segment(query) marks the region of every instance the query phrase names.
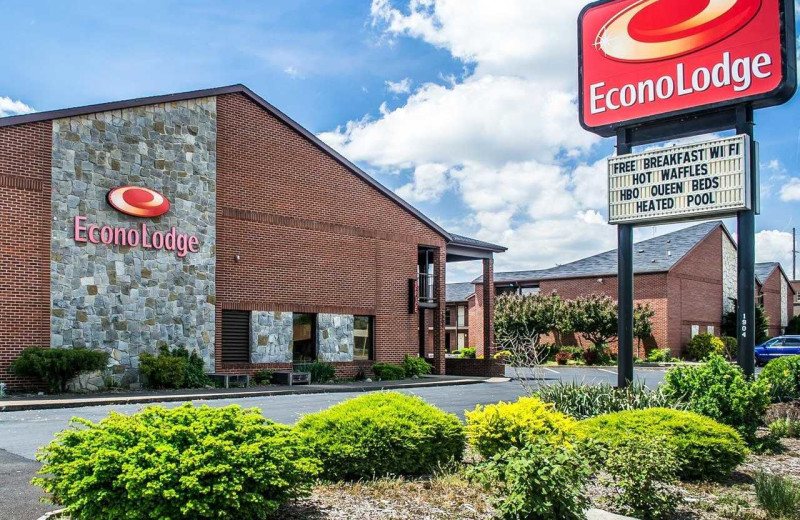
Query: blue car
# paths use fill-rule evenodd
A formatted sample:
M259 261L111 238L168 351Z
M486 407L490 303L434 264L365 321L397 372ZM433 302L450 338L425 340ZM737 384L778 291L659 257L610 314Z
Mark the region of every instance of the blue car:
M794 335L782 336L773 338L755 347L756 364L760 366L765 365L768 361L779 357L795 355L800 355L800 336Z

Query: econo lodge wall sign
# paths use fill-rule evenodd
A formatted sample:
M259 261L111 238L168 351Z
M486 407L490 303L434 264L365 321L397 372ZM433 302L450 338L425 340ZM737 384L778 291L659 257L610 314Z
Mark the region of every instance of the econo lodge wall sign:
M148 249L173 251L180 258L199 251L199 240L197 236L179 232L175 226L166 232L150 229L145 222L135 227L126 227L87 223L87 216L79 215L74 218L74 238L76 242L136 247ZM144 218L155 218L168 212L170 208L169 200L162 194L149 188L130 186L121 186L108 191L107 198L109 204L119 212L135 217Z
M755 108L779 104L789 99L796 89L796 74L793 9L784 3L792 0L604 0L587 5L579 16L579 84L580 120L583 127L601 135L612 136L617 127L745 102L752 103Z

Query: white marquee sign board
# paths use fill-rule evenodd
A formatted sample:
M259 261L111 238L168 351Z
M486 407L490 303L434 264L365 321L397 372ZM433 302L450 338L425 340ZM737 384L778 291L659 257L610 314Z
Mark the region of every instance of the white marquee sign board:
M749 142L749 135L738 136L614 157L608 160L609 186L609 224L632 224L662 222L717 216L733 215L738 211L749 209L751 204Z

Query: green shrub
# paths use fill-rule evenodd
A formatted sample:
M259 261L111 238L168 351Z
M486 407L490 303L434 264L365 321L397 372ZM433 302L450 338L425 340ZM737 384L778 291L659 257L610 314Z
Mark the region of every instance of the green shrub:
M405 355L402 367L405 373L405 377L410 378L414 376L420 376L430 374L432 367L425 359L418 357L412 357Z
M770 386L771 394L773 401L777 402L800 398L800 356L795 355L777 358L769 361L760 374L759 379L766 381Z
M622 512L646 520L656 520L669 517L675 510L681 499L680 494L675 492L673 485L677 479L679 464L673 446L660 437L650 439L626 439L616 445L608 452L604 468L611 478L608 486L612 493L613 500Z
M446 413L416 397L394 392L378 392L351 399L318 413L307 415L298 422L297 428L323 463L325 477L331 479L355 479L389 475L414 475L425 474L441 464L461 460L465 446L463 427L455 415Z
M405 370L402 366L395 364L379 362L372 365L371 369L377 378L384 381L395 380L401 380L406 378Z
M493 355L493 359L505 361L508 360L512 353L508 350L499 350ZM547 357L546 353L545 355L545 359Z
M760 470L755 477L755 490L758 501L762 508L766 510L769 518L789 520L800 519L800 485L787 476L776 475Z
M570 446L553 444L542 439L538 439L519 448L513 447L494 456L491 461L478 465L472 472L472 476L493 492L495 508L500 518L510 520L585 520L585 510L589 504L584 488L591 473L588 463Z
M487 459L512 447L520 448L539 437L559 445L569 438L576 423L570 418L555 410L551 404L545 403L534 397L522 397L513 403L501 402L484 406L479 405L472 411L465 411L466 421L466 433L470 443L480 455Z
M769 424L770 435L779 438L800 438L800 420L796 420L788 418L782 418L774 421Z
M301 372L306 372L310 373L311 383L318 383L320 384L332 381L335 377L335 368L333 364L326 362L316 361L310 363L300 364L295 367L295 370Z
M205 373L202 360L195 351L190 353L187 349L180 347L171 350L165 346L160 346L158 357L146 352L139 355L139 372L147 378L147 387L156 388L197 388L209 385L211 381Z
M607 345L593 345L588 347L582 351L582 355L584 362L588 365L606 364L610 362L611 358Z
M671 350L667 348L662 349L654 349L649 352L646 358L646 361L656 363L669 362L671 358Z
M706 333L701 333L694 336L687 345L687 352L690 358L700 361L707 359L711 354L724 355L725 346L722 340L712 334Z
M108 353L81 347L71 348L52 348L29 347L24 349L12 365L12 369L17 376L41 379L46 384L50 392L57 392L66 391L68 382L75 377L85 372L102 370L107 367Z
M458 358L474 359L476 358L477 348L475 347L466 347L458 351Z
M92 520L104 518L155 519L187 519L208 518L221 519L262 518L275 512L281 503L306 494L319 470L319 463L291 428L266 421L257 409L243 410L237 406L214 408L186 404L174 409L152 406L130 416L113 413L96 424L80 419L73 419L73 428L62 431L49 445L41 449L37 456L44 464L34 482L52 495L56 502L66 507L70 517L75 520Z
M673 447L680 466L680 477L684 479L722 480L729 477L734 468L744 461L747 449L739 434L732 428L695 413L671 409L651 408L652 409L624 411L600 416L579 422L576 431L579 438L592 439L599 445L610 450L624 442L642 442L646 439L657 438L664 438L666 443Z
M541 385L537 392L538 397L547 403L552 403L556 410L579 420L609 413L627 410L653 408L673 408L684 409L685 405L665 395L662 389L650 390L641 382L635 382L625 389L618 389L606 383L591 385L582 384L574 381L566 382L561 381L551 385Z
M667 372L663 390L667 396L686 402L688 409L706 416L733 427L739 431L747 443L754 443L756 430L760 423L770 401L769 386L764 379L753 381L746 378L739 367L731 364L720 356L712 354L704 364L692 366L677 366Z
M253 381L258 385L269 385L272 379L273 372L269 370L260 370L255 372L253 376Z

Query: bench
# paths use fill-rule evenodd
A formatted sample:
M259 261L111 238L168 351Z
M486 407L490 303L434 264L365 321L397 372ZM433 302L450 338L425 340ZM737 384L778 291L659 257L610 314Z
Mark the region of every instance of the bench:
M277 384L287 385L290 386L300 384L310 384L310 372L275 371L272 376L272 381Z

